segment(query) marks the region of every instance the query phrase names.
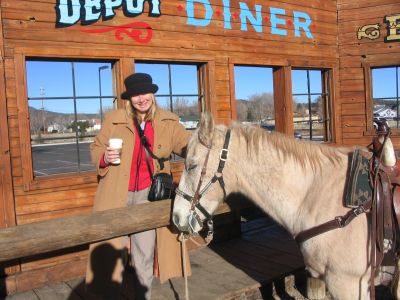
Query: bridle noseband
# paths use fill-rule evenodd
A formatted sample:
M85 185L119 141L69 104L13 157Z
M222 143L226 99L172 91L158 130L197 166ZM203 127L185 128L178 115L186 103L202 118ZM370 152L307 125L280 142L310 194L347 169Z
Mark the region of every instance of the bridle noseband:
M201 220L199 216L195 210L196 208L204 215L210 230L212 230L213 223L212 222L212 215L200 204L200 200L202 196L206 193L213 183L218 182L223 191L225 200L226 194L225 185L222 172L229 154L228 146L230 141L231 129L227 129L226 133L223 147L220 152L219 160L219 164L217 170L214 175L206 185L201 189L203 179L206 174L207 170L207 166L210 153L212 146L212 139L210 144L205 143L198 137L201 144L207 148L207 152L203 167L201 173L199 181L194 195L192 197L178 188L175 190L176 194L182 197L186 200L190 202L191 205L189 218L193 218L197 221L198 225L202 228L202 224ZM191 225L189 221L189 226Z

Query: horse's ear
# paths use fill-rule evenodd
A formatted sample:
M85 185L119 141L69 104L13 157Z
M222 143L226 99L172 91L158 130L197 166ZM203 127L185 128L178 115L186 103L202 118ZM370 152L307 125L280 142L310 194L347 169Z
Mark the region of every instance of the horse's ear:
M212 114L208 112L203 112L201 116L199 131L199 137L201 141L207 145L211 145L212 137L213 137L214 125Z

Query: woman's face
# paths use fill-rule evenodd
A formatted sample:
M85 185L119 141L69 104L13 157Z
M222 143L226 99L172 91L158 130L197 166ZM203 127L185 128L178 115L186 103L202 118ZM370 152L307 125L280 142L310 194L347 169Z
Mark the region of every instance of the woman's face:
M153 100L154 98L152 93L146 93L148 94L144 94L133 96L131 98L131 102L135 110L140 113L143 114L147 113L151 107L153 103Z

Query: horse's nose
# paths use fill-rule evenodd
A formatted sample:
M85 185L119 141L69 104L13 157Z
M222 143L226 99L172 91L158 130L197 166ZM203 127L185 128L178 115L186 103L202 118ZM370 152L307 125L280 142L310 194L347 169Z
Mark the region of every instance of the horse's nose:
M187 229L187 224L184 224L186 222L182 222L183 224L181 224L181 219L180 215L177 213L173 213L172 219L173 223L179 231L186 232L187 232L188 228Z

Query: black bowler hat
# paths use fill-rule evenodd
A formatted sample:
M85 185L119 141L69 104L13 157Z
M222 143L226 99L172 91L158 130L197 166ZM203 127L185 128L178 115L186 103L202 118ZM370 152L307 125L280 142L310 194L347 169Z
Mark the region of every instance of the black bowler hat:
M133 74L128 76L124 81L126 91L121 94L121 98L123 99L130 100L131 97L134 96L142 94L153 93L153 94L157 92L158 88L158 86L152 82L152 78L149 74L143 73L135 73Z

